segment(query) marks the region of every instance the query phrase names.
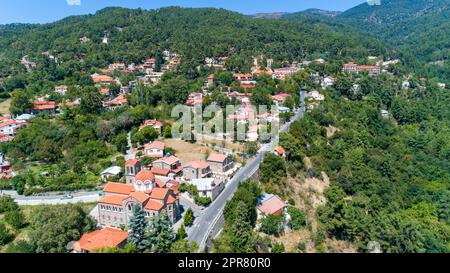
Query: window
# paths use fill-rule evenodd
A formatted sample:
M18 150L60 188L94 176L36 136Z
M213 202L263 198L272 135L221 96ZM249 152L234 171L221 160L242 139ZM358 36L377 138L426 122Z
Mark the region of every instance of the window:
M128 211L132 211L132 204L128 204Z

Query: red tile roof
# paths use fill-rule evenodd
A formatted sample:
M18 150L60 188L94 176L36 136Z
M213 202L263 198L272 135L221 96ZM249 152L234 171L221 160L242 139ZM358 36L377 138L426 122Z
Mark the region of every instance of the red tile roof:
M111 77L106 75L95 75L91 77L93 78L92 79L94 83L107 82L112 82L115 80Z
M128 236L128 232L117 229L112 228L107 228L91 232L83 235L80 240L75 243L72 247L73 250L78 251L85 251L89 252L93 250L107 248L117 247L126 241Z
M34 103L33 110L51 110L56 108L55 102L53 101L37 101Z
M256 208L260 211L266 215L279 215L286 206L285 202L277 196L275 195L265 201L259 206Z
M227 156L223 154L212 154L208 157L207 161L223 163L226 160Z
M123 200L124 200L129 197L121 195L106 195L108 196L104 196L97 202L100 203L113 205L122 206L123 204Z
M170 172L170 170L164 169L153 169L151 170L153 174L163 176L168 176Z
M189 167L197 169L204 169L209 167L209 164L207 162L203 161L194 161L190 162L183 167L186 167L184 168Z
M170 156L168 157L162 158L152 163L161 162L163 162L169 165L172 165L181 161L176 157L174 156Z
M158 212L162 210L161 209L165 206L163 204L157 201L153 200L149 200L144 208L147 210L158 211Z
M157 199L161 200L165 199L165 198L168 194L169 193L169 189L163 188L155 188L151 191L150 196L153 199Z
M130 184L126 184L110 182L111 183L107 183L104 188L103 191L107 193L112 193L117 194L128 195L135 191L134 186Z
M155 179L154 174L149 170L142 170L136 175L135 180L138 181L143 181L141 182L148 181L154 181Z
M157 149L164 150L165 148L165 144L163 142L157 141L155 141L149 144L146 144L145 147L146 151L148 149Z
M146 202L149 198L149 196L143 192L134 192L130 194L130 198L131 197L135 199L140 203L142 204L142 203Z
M137 159L133 159L126 161L126 166L136 166L140 161Z

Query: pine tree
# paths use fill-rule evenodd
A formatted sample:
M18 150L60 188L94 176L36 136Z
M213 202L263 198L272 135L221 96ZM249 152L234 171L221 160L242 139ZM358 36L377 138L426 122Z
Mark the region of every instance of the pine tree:
M187 226L192 226L192 223L193 225L195 219L194 216L192 209L188 209L186 212L186 214L184 216L184 225Z
M172 226L169 219L165 213L155 216L151 219L149 228L147 234L152 246L152 252L159 253L167 253L171 250L172 245L176 238L176 236L172 229Z
M187 236L186 231L184 225L181 225L177 232L177 240L182 240L186 238Z
M250 222L247 208L244 202L240 201L237 206L236 217L228 232L231 252L236 253L251 253L255 252L256 241L252 226Z
M145 249L149 248L150 244L146 232L148 226L148 222L145 217L145 213L140 205L135 205L133 208L133 214L130 220L129 226L130 230L129 236L128 238L128 242L134 244L139 252L143 252Z

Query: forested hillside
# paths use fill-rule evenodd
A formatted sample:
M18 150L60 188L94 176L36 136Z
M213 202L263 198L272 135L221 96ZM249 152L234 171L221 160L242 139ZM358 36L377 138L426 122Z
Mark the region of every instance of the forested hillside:
M267 54L278 60L292 61L300 56L316 53L325 54L337 59L347 57L362 58L368 54L368 49L381 54L385 52L382 43L359 35L333 31L328 26L314 26L302 23L293 23L277 20L253 19L240 14L218 9L194 9L166 8L150 11L119 8L108 8L98 12L94 15L70 17L52 24L37 26L12 36L8 34L14 26L4 26L0 33L4 38L0 44L0 53L2 57L0 76L23 74L19 77L5 80L4 87L7 92L35 81L32 75L24 75L24 68L20 63L21 57L28 55L29 59L45 66L53 66L46 63L41 53L47 51L57 56L61 63L58 67L50 68L39 76L40 82L62 80L70 76L79 81L82 72L94 67L103 67L112 62L138 63L146 56L152 56L166 49L170 49L182 55L185 60L179 70L190 78L194 78L196 74L195 67L203 62L205 57L233 56L238 67L247 61L242 57L254 54ZM107 45L101 44L101 39L106 31L111 42ZM87 43L79 43L83 36L92 40Z
M333 17L325 16L307 11L285 15L283 19L313 23L320 23L338 27L349 26L362 30L371 36L380 38L395 49L405 62L405 66L414 67L415 72L426 77L439 77L447 82L450 71L450 41L448 37L450 30L450 1L446 0L383 0L380 6L364 3Z

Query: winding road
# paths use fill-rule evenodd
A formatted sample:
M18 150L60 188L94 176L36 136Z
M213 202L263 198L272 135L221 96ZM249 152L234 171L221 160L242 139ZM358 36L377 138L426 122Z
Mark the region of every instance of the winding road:
M188 231L188 240L195 242L199 245L200 249L204 249L209 236L216 223L221 216L224 208L228 200L232 198L238 187L241 182L247 180L255 174L264 158L264 153L271 151L272 146L279 141L278 136L270 143L264 144L258 152L256 156L237 172L235 176L228 182L226 187L217 199L206 209L203 212L199 217L197 217L194 223L194 228ZM288 132L289 129L292 123L304 117L305 110L304 103L306 95L306 92L302 91L300 93L302 107L300 107L294 117L280 129L280 132Z

